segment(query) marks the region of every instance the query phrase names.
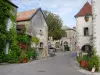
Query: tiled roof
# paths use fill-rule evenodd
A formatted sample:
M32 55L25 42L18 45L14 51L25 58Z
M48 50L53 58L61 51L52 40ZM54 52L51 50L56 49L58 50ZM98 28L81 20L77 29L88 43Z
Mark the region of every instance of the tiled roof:
M81 9L75 16L76 17L84 16L88 14L88 15L92 15L92 7L89 3L88 1Z
M33 10L22 11L24 12L19 12L18 11L16 20L19 21L23 21L28 20L34 15L37 10L38 9L31 9Z

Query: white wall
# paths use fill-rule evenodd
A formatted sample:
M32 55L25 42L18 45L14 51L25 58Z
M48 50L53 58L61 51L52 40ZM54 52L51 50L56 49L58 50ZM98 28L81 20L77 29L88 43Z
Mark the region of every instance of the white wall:
M71 50L75 50L76 35L75 36L76 33L77 32L72 29L66 29L67 37L62 37L61 40L62 41L64 42L67 41L69 46L71 49ZM73 37L74 37L74 38L73 39Z
M93 15L93 33L94 41L94 45L97 51L97 54L100 55L100 0L92 0L92 7L93 11L92 9Z
M76 34L77 42L77 46L81 47L80 48L86 44L89 44L90 38L91 37L92 33L92 16L89 16L89 20L90 21L86 22L85 23L84 16L80 16L82 17L76 17ZM84 36L84 27L88 27L89 29L89 34L90 36Z

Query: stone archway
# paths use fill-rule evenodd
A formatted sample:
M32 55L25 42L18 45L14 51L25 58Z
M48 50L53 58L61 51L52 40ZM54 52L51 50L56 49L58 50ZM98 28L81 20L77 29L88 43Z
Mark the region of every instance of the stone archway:
M66 41L65 40L64 45L68 45L68 42Z
M91 51L92 47L91 46L87 44L87 45L82 46L82 49L81 47L82 52L87 52Z

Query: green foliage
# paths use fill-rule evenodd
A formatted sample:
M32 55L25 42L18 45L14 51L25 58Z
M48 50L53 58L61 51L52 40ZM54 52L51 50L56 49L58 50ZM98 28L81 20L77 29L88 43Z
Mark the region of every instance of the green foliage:
M100 60L99 56L95 55L92 56L92 57L88 59L88 69L91 70L92 70L92 69L95 65L96 71L99 71L100 64Z
M17 40L20 42L24 43L25 44L31 43L30 42L30 40L28 36L26 35L18 34Z
M0 63L8 61L6 60L7 58L6 56L3 51L1 54L0 52Z
M37 51L35 49L31 48L30 47L26 53L29 60L31 59L29 58L36 59L37 57Z
M49 36L53 37L54 40L59 40L63 35L64 30L63 32L61 28L62 26L62 21L60 17L59 16L48 11L45 11L43 12L48 26L48 34Z
M78 62L79 64L82 59L82 57L77 56L77 58L76 58Z
M70 51L70 47L67 45L64 46L65 51Z
M6 62L11 63L17 63L19 58L19 52L13 51L12 52L10 49L9 54L5 54L4 52L1 53L0 58L0 63Z
M90 71L95 65L96 71L99 71L100 63L100 58L97 54L96 56L96 51L94 47L93 46L90 52L88 52L88 67L87 67Z
M0 0L0 61L1 63L4 62L14 63L18 61L18 57L20 54L20 50L17 45L18 41L17 40L16 25L15 26L16 19L16 15L11 14L14 13L16 14L16 11L11 4L10 4L5 0ZM9 54L7 55L4 53L5 51L6 40L8 40L10 44L9 49ZM9 17L10 19L12 22L12 23L11 27L9 31L6 30L6 24ZM14 12L11 12L12 11Z
M39 39L35 37L32 37L32 42L33 42L37 45L39 43Z
M22 51L20 56L19 59L21 61L23 61L26 57L26 59L31 60L31 58L34 59L38 58L37 57L37 51L34 49L30 48L29 47L27 51Z
M26 51L22 51L19 57L19 61L22 62L23 62L24 58L28 58L28 57L26 53Z
M4 51L6 40L6 32L7 34L6 29L6 23L7 19L11 14L9 12L11 8L10 5L5 1L7 0L0 0L0 52Z
M29 48L27 52L26 51L27 57L30 61L30 57L31 59L33 56L33 49L31 48Z
M83 55L82 60L84 60L88 61L88 56L87 55Z
M92 47L90 52L90 50L88 50L88 56L91 57L92 55L96 55L96 51L94 47Z
M37 57L38 55L36 50L34 48L33 53L33 59L37 59Z
M7 56L7 62L10 63L17 63L19 58L16 52L14 51L9 51L9 54Z
M86 68L84 69L88 69L90 72L95 65L96 71L99 71L100 65L100 58L97 54L96 56L96 51L92 46L91 52L87 52L89 53L87 55L79 56L78 55L77 60L80 64L80 60L84 60L87 61L88 64Z

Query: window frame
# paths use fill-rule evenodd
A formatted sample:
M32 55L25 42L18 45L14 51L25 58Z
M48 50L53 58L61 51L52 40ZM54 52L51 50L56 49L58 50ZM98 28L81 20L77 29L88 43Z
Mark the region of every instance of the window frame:
M88 27L84 27L84 36L89 36L89 28Z

